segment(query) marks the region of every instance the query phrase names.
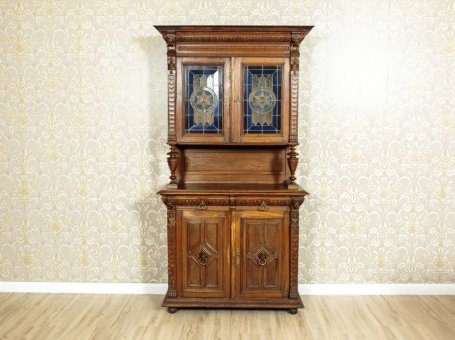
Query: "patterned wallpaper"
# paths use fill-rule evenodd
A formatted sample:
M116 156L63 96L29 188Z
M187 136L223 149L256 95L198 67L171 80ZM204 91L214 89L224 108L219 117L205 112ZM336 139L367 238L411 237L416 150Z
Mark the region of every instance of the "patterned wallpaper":
M0 250L0 281L160 282L166 282L166 248L165 209L155 192L168 181L166 133L166 70L165 44L152 24L291 24L316 26L301 46L300 136L298 182L311 193L301 210L300 283L393 282L455 282L455 3L451 0L405 0L337 1L333 0L229 1L220 0L150 1L79 1L9 0L0 2Z

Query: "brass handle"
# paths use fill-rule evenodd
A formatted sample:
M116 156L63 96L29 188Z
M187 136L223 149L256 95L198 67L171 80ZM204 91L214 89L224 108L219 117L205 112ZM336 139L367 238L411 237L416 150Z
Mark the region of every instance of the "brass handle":
M267 257L268 257L266 253L263 251L261 251L258 255L257 253L258 261L259 265L264 266L267 262Z
M197 207L197 210L207 210L207 204L206 206L205 201L202 200Z
M237 260L236 261L238 266L240 263L240 249L237 249L236 258Z
M266 211L268 210L268 206L265 201L262 201L261 205L258 208L259 211Z
M205 250L201 250L197 255L199 262L202 266L205 266L207 264L208 260L208 255L209 255Z

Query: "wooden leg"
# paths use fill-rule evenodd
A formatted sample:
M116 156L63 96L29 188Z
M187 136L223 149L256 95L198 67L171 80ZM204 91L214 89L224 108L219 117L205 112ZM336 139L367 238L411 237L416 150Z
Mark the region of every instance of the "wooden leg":
M168 307L167 309L168 313L173 314L177 312L178 310L178 308L174 307Z
M288 312L289 313L293 315L297 314L298 310L296 309L289 309Z

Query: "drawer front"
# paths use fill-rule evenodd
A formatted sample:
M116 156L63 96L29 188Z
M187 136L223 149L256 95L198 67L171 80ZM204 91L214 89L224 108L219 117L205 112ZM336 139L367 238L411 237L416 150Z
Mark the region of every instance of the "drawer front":
M236 197L235 204L238 210L246 210L269 211L277 211L275 210L284 211L288 211L291 203L290 199L286 197L274 198L270 198L270 196L264 197L256 196L252 197L242 196L240 197Z
M189 208L202 211L207 210L213 210L213 208L219 209L221 207L227 207L230 205L230 201L228 197L218 197L210 196L198 197L192 196L190 197L178 197L173 200L173 204L178 208L183 208L186 210Z

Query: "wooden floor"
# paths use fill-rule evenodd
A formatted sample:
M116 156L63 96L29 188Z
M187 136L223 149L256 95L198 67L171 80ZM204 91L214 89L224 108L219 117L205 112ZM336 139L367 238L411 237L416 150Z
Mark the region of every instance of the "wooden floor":
M89 295L67 294L12 294L0 294L0 339L151 339L155 340L196 339L200 340L217 339L366 339L455 339L455 296L324 296L315 296L303 297L306 308L300 310L296 316L283 311L213 310L181 310L175 314L168 314L165 309L160 307L163 296L155 295Z

